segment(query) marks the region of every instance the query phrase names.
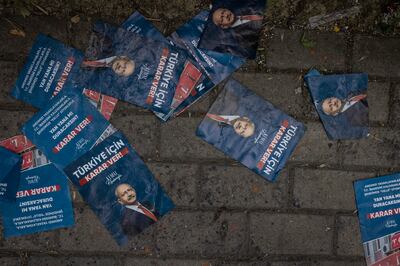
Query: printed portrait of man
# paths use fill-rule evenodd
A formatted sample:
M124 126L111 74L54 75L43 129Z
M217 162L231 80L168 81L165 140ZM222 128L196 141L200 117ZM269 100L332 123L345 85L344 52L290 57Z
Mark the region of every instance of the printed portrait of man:
M214 8L209 17L209 21L207 26L200 41L199 48L207 49L223 53L227 53L245 58L255 59L259 39L259 34L263 26L265 1L259 0L253 1L216 1Z
M321 104L321 109L325 115L336 117L340 115L343 115L347 117L349 122L353 125L360 125L360 126L368 124L368 104L366 100L367 96L366 94L358 94L360 95L351 96L346 99L340 99L336 97L330 97L323 100Z
M137 194L135 189L130 185L126 183L118 185L115 190L115 195L117 199L118 203L124 206L122 213L121 219L120 223L123 230L126 235L134 235L140 232L158 220L157 215L153 209L151 205L144 202L139 202L137 199Z
M103 68L111 68L117 76L126 77L132 75L135 69L135 63L133 60L126 56L114 56L106 58L97 60L84 60L82 63L82 67Z
M207 114L207 117L219 123L219 125L224 126L229 125L227 126L232 126L233 129L235 133L242 137L247 138L253 135L255 131L255 125L250 119L246 117L242 117L235 115L225 115Z
M251 23L255 23L259 24L263 20L263 16L261 15L241 15L235 16L235 14L230 10L226 8L219 8L214 11L212 15L212 19L215 25L216 25L223 29L233 28Z

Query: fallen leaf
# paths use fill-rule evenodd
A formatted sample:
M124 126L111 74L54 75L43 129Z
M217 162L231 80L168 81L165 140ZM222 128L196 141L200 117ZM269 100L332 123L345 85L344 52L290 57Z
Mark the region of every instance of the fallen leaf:
M315 47L316 43L316 42L311 40L306 37L305 33L304 33L301 38L300 41L303 46L303 47L308 48L310 49Z
M333 31L337 33L340 32L340 27L337 25L336 24L333 28Z
M23 31L19 29L11 29L9 32L9 34L21 37L25 37L26 36L24 31Z
M72 23L76 24L80 22L80 16L78 15L73 16L71 19L70 19Z

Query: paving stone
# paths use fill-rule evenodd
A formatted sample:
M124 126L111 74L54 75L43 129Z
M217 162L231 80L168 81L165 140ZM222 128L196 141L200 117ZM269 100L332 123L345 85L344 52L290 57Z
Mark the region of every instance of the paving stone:
M325 164L334 164L339 162L338 154L337 149L338 149L338 145L337 141L333 141L329 140L323 127L321 123L308 122L310 123L305 123L306 129L305 135L303 137L300 141L293 153L290 160L292 161L309 162Z
M246 234L245 217L245 213L209 212L182 212L174 211L164 220L158 224L158 230L156 246L159 254L195 254L199 256L221 256L224 254L239 255L244 253L246 248L245 241Z
M3 139L11 137L23 133L19 130L23 127L21 126L32 117L33 113L29 112L15 111L6 111L0 110L0 139Z
M307 32L306 38L315 42L315 47L311 49L304 47L301 43L303 31L294 31L282 29L277 29L273 31L273 36L267 43L267 67L281 69L307 69L313 67L323 70L345 70L345 39L343 34L337 33Z
M25 58L28 54L33 44L36 37L39 32L50 36L62 42L66 43L68 38L67 35L67 30L66 23L64 19L48 16L31 16L25 19L21 17L12 16L7 18L18 25L24 30L26 37L21 37L9 34L9 30L13 28L9 24L6 20L0 20L0 38L8 41L2 41L0 44L0 59L15 60L25 60Z
M101 266L106 266L119 265L115 258L109 257L98 257L94 256L89 258L87 257L54 257L46 256L42 257L34 256L29 257L28 266L37 266L35 265L48 266L58 265L69 266L77 265L86 266L94 266L92 265Z
M338 236L337 251L338 255L360 256L364 256L363 250L359 224L357 217L353 216L342 216L338 218L337 223Z
M114 251L118 250L118 246L106 229L101 223L97 217L90 209L86 208L75 208L75 226L71 228L67 229L62 229L60 232L60 248L63 250L72 250L79 251L83 250L88 251Z
M250 216L250 236L252 252L259 254L330 254L332 250L333 224L333 217L326 216L308 215L257 213L252 213Z
M267 262L269 261L254 261L248 262L244 261L236 262L227 262L223 261L219 263L221 264L217 264L217 265L226 266L260 266L271 265Z
M395 126L398 127L400 126L400 83L398 83L394 85L394 97L391 99L392 101L390 113L390 123Z
M126 0L117 0L112 2L103 0L98 1L88 0L78 1L80 0L70 1L71 12L72 14L79 13L83 14L86 16L97 16L103 19L108 19L114 21L115 24L119 24L122 19L128 17L134 10L133 8L134 2Z
M385 38L365 36L359 35L355 37L353 49L354 56L353 58L354 66L353 71L358 72L366 72L370 75L374 75L388 77L400 77L400 38Z
M128 251L134 254L152 254L154 251L153 235L156 228L154 225L147 228L140 234L130 239L127 245L119 247L115 241L97 217L89 208L85 203L85 207L75 207L75 226L71 228L61 230L60 237L60 249L76 251L83 249L90 251ZM93 238L97 238L97 241L93 242Z
M271 263L271 266L363 266L366 264L362 261L341 261L315 260L312 260L308 261L297 261L295 262L291 261L275 262Z
M155 156L157 149L157 145L158 141L156 133L157 129L158 122L156 116L144 115L130 115L126 113L118 114L117 113L112 115L110 122L128 138L129 142L141 156Z
M192 118L178 117L167 123L161 125L161 157L166 158L192 159L197 158L204 158L208 159L217 158L224 158L224 154L212 146L194 135L196 130L202 119L197 118Z
M16 257L10 257L2 256L0 259L0 265L5 266L15 266L22 265L21 260L20 258Z
M387 123L389 115L389 103L390 99L389 95L390 87L390 83L384 82L372 82L370 81L368 85L368 94L369 116L369 121L374 122Z
M234 78L266 100L273 104L276 107L294 117L297 117L317 120L318 116L312 103L308 90L302 87L302 82L303 76L299 74L273 74L251 73L244 73L238 72L233 75Z
M370 133L370 137L357 140L347 140L341 142L340 152L344 157L343 165L350 165L365 166L376 167L397 167L400 159L400 153L398 152L400 148L400 141L398 137L398 131L387 128L371 128Z
M199 166L188 164L183 164L149 163L148 166L157 179L161 184L165 190L167 194L171 197L176 206L196 206L196 191L198 171Z
M17 104L21 103L11 96L12 87L13 87L18 77L17 64L16 62L8 61L0 61L0 105L3 104Z
M55 239L56 235L55 231L43 232L22 236L5 239L3 235L0 238L1 242L0 243L0 250L4 250L8 249L15 250L23 250L27 249L34 250L43 250L41 249L50 250L54 250L56 246L56 241ZM3 228L0 224L0 228L2 232Z
M177 259L153 259L131 258L127 258L124 265L129 266L133 265L148 266L162 265L165 266L211 266L215 264L210 261L204 260Z
M239 208L272 208L285 207L288 193L288 174L286 170L282 171L276 182L272 183L268 182L258 175L243 167L211 166L207 166L203 168L200 185L200 202L201 206Z
M359 179L376 176L374 173L344 171L316 169L308 169L296 168L294 176L294 198L297 207L304 208L329 209L352 210L356 209L354 196L353 181Z

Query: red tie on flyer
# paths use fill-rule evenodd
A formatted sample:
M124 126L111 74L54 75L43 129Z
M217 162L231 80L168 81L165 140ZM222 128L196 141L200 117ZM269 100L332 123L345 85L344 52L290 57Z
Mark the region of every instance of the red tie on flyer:
M263 20L263 16L259 15L245 15L241 16L238 16L238 18L242 20L257 21Z
M151 212L141 205L138 205L138 207L145 215L151 219L156 222L158 221L157 217Z

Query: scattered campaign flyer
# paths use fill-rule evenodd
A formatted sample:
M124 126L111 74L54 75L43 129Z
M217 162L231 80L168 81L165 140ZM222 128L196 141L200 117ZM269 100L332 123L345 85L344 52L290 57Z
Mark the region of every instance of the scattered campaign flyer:
M226 53L250 59L255 59L259 40L259 36L262 29L266 0L251 0L247 1L235 0L217 0L213 2L208 21L198 47L219 52Z
M109 130L110 125L106 119L97 111L96 107L92 105L86 97L74 90L63 90L57 96L52 99L48 105L37 113L24 125L22 130L25 136L41 150L51 162L61 169L68 164L91 149Z
M397 173L379 177L358 180L354 182L354 188L362 239L365 258L367 266L394 265L398 265L400 260L400 173Z
M255 94L233 79L229 79L224 88L197 129L196 135L234 159L240 162L254 172L260 175L269 181L275 180L306 130L304 125L276 108L270 103Z
M137 34L144 37L159 41L160 42L169 43L168 39L150 22L149 22L140 12L136 11L130 15L121 25L122 28L126 29L126 30Z
M163 190L150 171L135 151L130 145L125 137L120 132L116 132L107 138L77 160L68 165L64 170L74 184L78 189L83 198L89 205L120 246L124 245L131 237L135 236L151 225L155 223L175 206Z
M56 95L65 87L74 87L74 80L79 73L80 65L83 59L83 53L76 49L69 47L54 39L43 34L39 34L36 39L25 64L17 80L12 92L12 95L16 98L32 105L40 109L46 105L50 99Z
M322 75L316 70L312 70L305 76L305 80L310 91L314 104L327 134L330 139L357 139L369 136L369 124L367 95L368 79L368 75L364 73L356 74Z
M180 80L175 92L170 111L166 114L160 113L155 113L159 118L164 121L181 113L207 93L242 65L245 61L243 58L227 54L220 53L212 51L198 49L197 45L206 24L209 12L207 11L202 11L187 23L179 28L166 39L145 17L143 17L138 11L131 15L121 26L127 29L136 32L146 37L156 39L164 42L168 42L185 50L188 51L190 61L182 72ZM200 76L197 70L200 70L202 75Z
M82 52L76 49L67 46L61 42L45 35L39 34L31 50L27 60L17 80L12 92L12 95L16 98L32 105L40 109L46 106L50 100L55 96L63 89L68 89L82 90L82 86L78 83L80 72L80 65L84 57ZM84 88L83 92L100 111L108 120L116 105L118 99Z
M115 27L105 23L98 22L94 25L92 34L90 38L90 44L86 52L86 56L81 65L82 74L80 83L85 87L99 92L151 110L163 113L168 113L170 108L171 103L182 72L186 64L187 56L185 51L167 43L154 40L126 30L122 28Z
M96 109L83 94L72 91L63 91L51 101L47 107L43 109L24 125L23 131L32 142L43 151L46 156L61 169L78 189L80 193L115 239L121 245L126 244L130 236L138 234L147 227L156 222L174 206L172 202L164 192L149 170L122 134L117 131Z
M58 228L71 227L74 223L74 218L67 177L59 170L23 135L19 135L0 142L0 146L4 147L19 154L23 160L19 166L19 185L14 195L15 201L0 204L1 213L5 237L19 236Z
M5 148L0 146L0 156L1 160L0 165L0 201L14 201L15 199L16 192L18 188L20 180L20 171L22 159L19 155Z

